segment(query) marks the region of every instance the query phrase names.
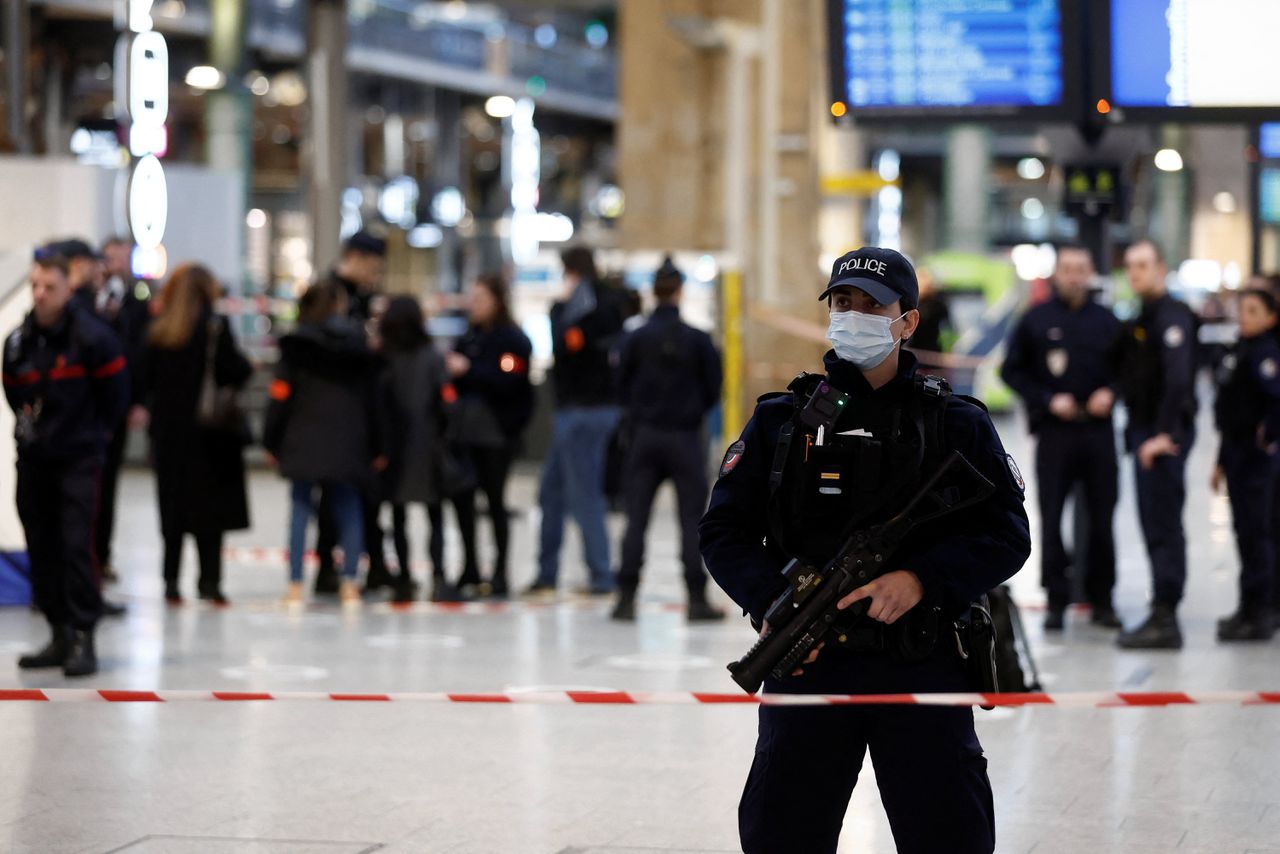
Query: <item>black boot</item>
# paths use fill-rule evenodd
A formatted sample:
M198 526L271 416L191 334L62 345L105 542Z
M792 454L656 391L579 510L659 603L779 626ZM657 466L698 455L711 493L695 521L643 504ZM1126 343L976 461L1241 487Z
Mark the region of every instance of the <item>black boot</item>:
M20 669L36 669L61 667L65 663L70 646L69 630L64 626L53 626L51 639L45 647L36 652L21 656L17 662Z
M125 604L112 602L104 599L102 605L102 615L105 617L124 617L127 613L127 607Z
M330 558L329 562L322 560L314 583L314 594L319 595L336 595L339 587L339 578L335 565Z
M1121 628L1122 624L1114 608L1110 604L1093 606L1090 618L1091 624L1105 628L1112 629L1116 629Z
M429 598L431 602L440 603L457 603L469 600L453 585L448 582L444 576L433 576L432 586Z
M1268 641L1274 636L1274 621L1271 612L1261 611L1253 612L1242 609L1229 617L1219 621L1217 628L1217 638L1224 642L1247 641Z
M1125 649L1167 649L1174 650L1181 649L1183 642L1174 607L1158 603L1153 606L1150 616L1142 625L1130 631L1122 631L1117 641L1118 646Z
M98 667L94 644L93 629L88 630L73 630L70 634L70 647L63 665L64 675L68 677L81 677L96 674Z
M391 574L383 562L370 566L365 578L364 592L369 593L385 587L394 588L397 582L397 578Z
M700 594L690 593L687 611L687 622L713 622L725 620L726 612L711 605L706 598L705 593Z
M505 571L499 570L495 570L488 585L487 598L498 600L504 600L508 599L510 594L509 585L506 576Z
M1050 604L1047 609L1044 624L1044 631L1062 631L1065 626L1065 607Z
M636 620L636 595L634 591L622 591L611 614L611 619L624 622L632 622Z

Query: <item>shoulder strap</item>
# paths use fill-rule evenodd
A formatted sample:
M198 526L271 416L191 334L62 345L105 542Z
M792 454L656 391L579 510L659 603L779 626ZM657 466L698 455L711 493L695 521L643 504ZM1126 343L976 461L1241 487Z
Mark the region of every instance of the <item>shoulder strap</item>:
M918 374L913 378L917 393L916 397L920 404L919 416L921 420L922 438L924 442L924 471L931 471L945 456L944 416L947 399L953 395L949 382L944 378L934 375Z

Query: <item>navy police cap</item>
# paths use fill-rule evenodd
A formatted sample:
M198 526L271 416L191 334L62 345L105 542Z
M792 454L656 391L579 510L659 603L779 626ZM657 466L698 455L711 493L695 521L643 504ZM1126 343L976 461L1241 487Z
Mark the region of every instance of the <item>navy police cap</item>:
M910 262L900 253L892 249L877 247L866 247L846 253L835 261L828 284L820 296L819 301L826 300L834 289L844 286L855 287L865 292L880 305L886 305L901 299L904 309L912 309L918 306L919 288L915 272Z

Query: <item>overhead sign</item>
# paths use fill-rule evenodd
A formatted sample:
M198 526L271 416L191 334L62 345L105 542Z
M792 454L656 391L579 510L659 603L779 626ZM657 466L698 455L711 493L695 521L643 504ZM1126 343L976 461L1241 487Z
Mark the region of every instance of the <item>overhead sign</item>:
M1280 74L1276 74L1274 38L1280 27L1280 3L1251 0L1110 0L1110 104L1140 111L1176 109L1188 114L1195 110L1236 111L1280 110Z
M1065 184L1064 205L1069 212L1086 214L1091 216L1109 212L1118 206L1121 200L1121 184L1119 167L1112 165L1072 165L1065 168Z
M833 108L833 115L842 116L844 104L854 117L882 112L1011 111L1062 107L1064 100L1063 22L1058 0L1004 0L998 3L958 3L953 0L832 0L833 49L841 108Z
M158 278L164 275L167 262L163 244L168 214L167 182L160 159L167 151L167 120L169 108L169 67L167 43L162 35L154 30L151 15L152 0L119 0L125 29L116 47L116 103L125 110L123 131L129 153L134 159L126 175L127 189L122 194L125 218L136 246L132 263L134 274L144 278Z

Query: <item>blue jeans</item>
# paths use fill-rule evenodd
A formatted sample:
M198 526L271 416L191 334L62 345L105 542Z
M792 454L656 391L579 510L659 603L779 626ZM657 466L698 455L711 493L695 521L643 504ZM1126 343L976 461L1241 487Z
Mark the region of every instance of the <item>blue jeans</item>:
M541 479L539 497L542 512L538 584L554 586L557 580L566 513L571 513L581 531L591 587L597 591L615 590L616 584L610 569L610 547L606 525L607 502L604 492L604 470L608 445L619 421L619 411L613 406L567 408L557 411L554 416L552 440Z
M364 526L362 496L359 490L351 484L330 482L325 484L332 501L334 518L343 555L342 575L348 580L355 580L360 556L364 548ZM314 493L319 483L307 480L294 480L291 485L292 504L289 547L290 581L301 582L304 577L303 564L306 548L307 527L315 512Z

